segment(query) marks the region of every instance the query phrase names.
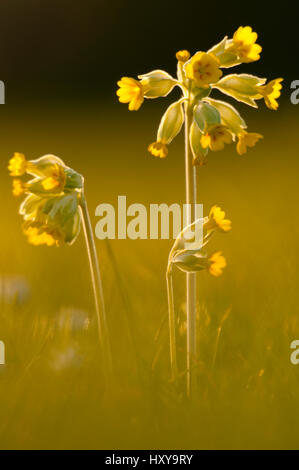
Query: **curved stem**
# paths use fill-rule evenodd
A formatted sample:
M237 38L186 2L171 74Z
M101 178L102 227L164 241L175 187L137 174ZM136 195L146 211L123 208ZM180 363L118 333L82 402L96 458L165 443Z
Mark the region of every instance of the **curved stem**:
M82 191L80 204L81 212L81 218L85 237L86 245L90 267L96 313L97 317L98 331L104 366L107 378L111 379L112 375L112 362L106 315L106 311L101 277L96 248L87 203L84 195Z
M187 300L186 304L187 318L187 395L190 396L195 389L195 377L193 373L196 353L196 273L186 273L186 284ZM189 137L192 115L192 110L189 102L185 104L185 166L186 188L186 201L187 205L190 205L191 210L187 211L188 215L187 225L191 224L195 219L196 189L196 170L192 163L192 154L189 142Z
M171 264L168 264L166 276L167 286L168 301L169 323L170 355L171 375L173 380L175 380L177 376L177 368L176 345L175 321L174 307L173 284Z

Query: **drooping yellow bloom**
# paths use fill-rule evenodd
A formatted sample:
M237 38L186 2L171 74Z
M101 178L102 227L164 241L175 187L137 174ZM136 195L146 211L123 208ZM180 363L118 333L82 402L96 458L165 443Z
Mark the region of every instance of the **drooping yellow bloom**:
M144 100L144 88L141 82L129 77L122 77L122 79L117 82L119 89L117 90L117 94L121 103L129 103L129 111L137 111L141 106Z
M257 91L261 94L265 101L265 103L269 109L273 110L277 110L278 106L279 106L277 100L281 94L280 89L281 91L282 87L281 83L283 80L283 78L278 78L271 81L267 84L265 85L261 85L256 87Z
M209 259L209 270L210 274L216 277L220 276L222 274L223 270L226 266L227 265L225 257L223 256L221 251L218 251L213 254Z
M159 141L153 142L153 143L149 145L148 150L153 156L161 158L165 158L168 154L168 149L166 144L165 141L161 140Z
M26 190L26 186L25 185L20 179L16 178L17 179L14 179L12 184L13 188L12 187L12 192L15 197L19 197L20 195L24 194L25 190Z
M245 154L247 151L247 147L254 147L258 140L262 139L263 137L261 134L257 133L249 133L245 131L244 131L238 135L237 152L241 155Z
M28 163L24 155L20 153L16 152L13 157L9 160L8 169L10 172L10 176L17 176L15 177L21 176L25 174L28 166Z
M42 180L42 184L43 188L47 191L55 190L55 192L62 191L64 187L66 179L66 175L65 172L64 167L61 166L56 164L51 169L51 175Z
M219 231L223 232L227 232L231 230L231 226L232 224L230 220L229 219L225 219L225 213L220 207L215 205L211 209L209 215L208 221L204 224L203 228L208 231L218 230Z
M217 82L222 75L222 72L219 67L220 63L218 59L214 54L210 53L201 52L197 52L185 66L186 75L189 79L194 80L196 86L203 88L207 87L211 83Z
M241 61L247 63L255 61L260 59L260 54L262 50L262 47L256 43L257 38L258 36L256 32L253 32L251 27L249 26L244 27L240 26L233 36L232 43L228 50L236 53Z
M35 246L41 245L52 246L56 246L58 247L62 245L64 241L64 236L63 232L59 228L59 226L52 226L42 223L38 221L31 221L25 223L23 229L24 233L27 237L29 243Z
M210 127L206 132L201 138L201 144L204 149L209 147L213 151L223 150L225 144L230 144L232 141L232 136L228 128L220 124L218 124Z
M184 63L188 61L190 57L190 52L186 50L181 50L176 53L176 57L179 62L183 62Z

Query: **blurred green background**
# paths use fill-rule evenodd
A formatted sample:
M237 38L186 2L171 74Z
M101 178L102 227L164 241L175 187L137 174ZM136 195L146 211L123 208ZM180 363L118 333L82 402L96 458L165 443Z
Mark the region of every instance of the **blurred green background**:
M268 10L252 3L248 13L224 5L211 14L211 6L185 6L181 11L169 2L145 5L132 2L57 2L10 0L0 5L1 77L6 86L6 104L0 108L1 136L1 175L0 196L2 203L0 265L0 338L6 345L6 366L0 366L0 448L161 448L298 448L297 434L299 367L290 364L290 342L299 338L298 303L298 231L297 208L298 140L299 108L290 104L289 83L297 77L295 15L286 2L284 12L269 19ZM265 139L243 157L238 156L233 146L208 156L208 163L199 173L199 199L206 214L213 204L219 204L233 221L233 231L225 236L215 237L209 250L223 250L229 266L218 280L205 273L199 275L197 393L192 403L185 400L183 393L185 358L185 281L183 273L175 273L175 294L181 377L178 387L169 382L167 311L165 271L171 241L96 241L102 268L117 379L114 390L105 391L98 345L88 264L82 235L74 246L58 249L29 246L22 234L17 201L12 197L6 162L16 150L31 159L52 152L85 176L87 197L94 227L96 206L103 202L116 204L118 195L126 195L128 203L184 203L184 172L183 139L180 135L170 147L168 156L163 162L148 154L147 145L153 141L162 112L173 98L147 101L138 113L131 113L115 99L116 81L123 75L134 76L155 68L163 68L175 74L175 51L185 47L193 51L209 48L226 34L231 35L239 25L248 24L258 31L264 49L261 61L237 69L269 78L285 77L285 85L278 112L271 112L260 102L259 111L237 104L251 131L263 134ZM217 334L222 326L216 358Z

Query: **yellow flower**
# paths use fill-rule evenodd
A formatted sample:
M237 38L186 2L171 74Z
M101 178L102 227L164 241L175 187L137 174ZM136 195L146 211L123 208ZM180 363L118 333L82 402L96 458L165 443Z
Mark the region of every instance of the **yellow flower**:
M256 133L249 133L245 131L244 131L238 135L237 152L241 155L245 154L247 150L247 147L254 147L258 140L262 139L264 137L260 134Z
M213 254L209 259L209 270L210 274L216 277L220 276L221 275L223 270L226 266L227 265L226 260L223 256L221 251L218 251Z
M247 63L255 61L260 59L260 54L263 48L259 45L256 42L258 36L256 32L253 32L250 26L244 27L240 26L233 36L232 44L229 48L229 51L232 51L236 53L241 61Z
M144 88L141 82L129 77L122 77L122 79L117 82L119 89L117 90L117 94L121 103L129 103L129 111L137 111L141 106L144 100Z
M190 52L186 50L181 50L176 53L176 57L179 62L183 62L184 63L188 61L190 57Z
M58 192L63 190L66 180L66 176L64 168L62 166L55 164L51 169L51 175L42 180L41 184L42 184L43 188L47 191L55 190L55 192Z
M54 246L58 247L62 245L64 241L64 233L60 230L58 226L53 226L36 221L30 222L29 221L24 224L24 233L27 237L29 243L35 246L41 245Z
M265 101L265 103L269 109L273 110L277 110L278 106L278 102L276 100L281 94L280 89L281 91L282 87L281 83L283 80L283 78L278 78L271 81L267 84L265 85L261 85L256 87L257 91L261 94Z
M225 219L225 213L220 207L215 205L211 209L209 215L208 221L204 224L204 229L208 231L218 230L223 232L227 232L231 230L231 226L232 224L230 220L229 219Z
M8 169L10 171L10 175L13 176L21 176L25 174L27 170L28 164L28 163L24 155L16 152L13 157L9 160Z
M167 146L163 140L161 140L159 141L153 142L153 143L149 145L148 150L152 155L156 157L164 158L166 157L168 153L168 149Z
M210 53L201 52L197 52L185 66L186 76L190 79L194 80L195 84L199 87L206 88L211 83L217 82L222 75L222 71L218 68L220 63L216 56Z
M26 185L19 179L14 179L13 182L13 187L12 191L13 195L17 197L23 194L26 190Z
M232 136L228 129L224 125L218 124L210 127L207 131L201 138L201 144L204 149L209 147L213 151L223 150L225 144L228 144L232 142Z

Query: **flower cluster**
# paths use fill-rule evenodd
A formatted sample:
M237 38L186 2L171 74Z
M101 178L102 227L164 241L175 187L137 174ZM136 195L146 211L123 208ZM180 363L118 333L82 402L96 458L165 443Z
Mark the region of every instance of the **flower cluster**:
M259 60L262 47L256 43L257 35L249 26L240 26L231 39L226 38L206 52L198 51L191 57L189 52L185 50L177 52L177 79L162 70L156 70L141 76L137 80L124 76L118 83L119 87L117 94L121 103L129 103L129 110L133 111L139 109L145 98L155 98L167 96L175 86L180 86L184 96L169 107L162 118L158 129L157 140L148 147L149 152L156 157L165 158L168 153L168 145L180 131L185 119L183 103L190 116L190 127L189 140L193 155L193 165L202 165L205 161L208 151L217 151L223 149L224 145L237 140L236 150L241 156L246 152L248 147L253 147L263 136L258 133L250 133L246 131L246 123L235 108L231 105L223 101L212 99L210 95L213 89L217 89L229 96L252 107L257 107L256 101L263 98L268 109L275 110L279 107L276 99L280 96L283 78L278 78L266 83L266 79L247 74L232 74L223 76L223 69L233 67L240 64L253 62Z
M23 226L24 233L27 237L29 243L36 245L59 246L73 243L80 231L80 219L78 198L83 187L83 177L70 168L66 167L61 159L53 155L47 155L35 160L27 160L23 154L16 152L9 162L8 168L13 179L13 194L16 196L27 195L20 206L19 212L24 221ZM28 180L26 176L33 177Z
M207 244L215 232L220 232L225 233L231 230L231 221L225 218L225 213L219 206L213 206L210 211L209 216L201 219L197 219L194 223L184 228L177 238L170 253L168 265L170 270L172 266L176 266L181 270L185 272L194 273L207 269L211 275L217 277L221 275L223 270L226 266L226 260L220 250L209 256L203 249ZM187 235L200 228L204 236L199 246L195 241L191 242L187 239ZM186 243L189 243L186 249Z

